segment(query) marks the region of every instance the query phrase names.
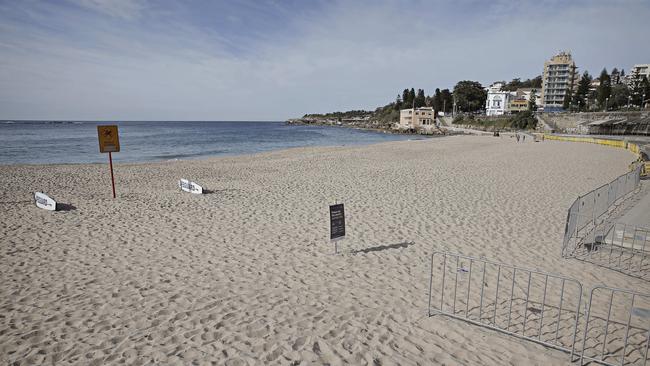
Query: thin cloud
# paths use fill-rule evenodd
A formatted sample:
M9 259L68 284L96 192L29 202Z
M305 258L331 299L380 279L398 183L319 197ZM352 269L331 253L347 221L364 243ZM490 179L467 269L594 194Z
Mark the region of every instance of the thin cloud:
M147 7L146 1L142 0L67 0L70 2L78 6L114 17L132 20L140 18Z

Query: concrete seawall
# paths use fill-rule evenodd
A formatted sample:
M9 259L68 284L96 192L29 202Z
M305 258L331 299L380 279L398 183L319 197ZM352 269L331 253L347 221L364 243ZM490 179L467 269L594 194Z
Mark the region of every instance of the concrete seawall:
M539 113L538 118L546 123L558 132L579 132L581 125L596 121L618 119L638 119L649 113L636 111L634 112L597 112L575 113Z

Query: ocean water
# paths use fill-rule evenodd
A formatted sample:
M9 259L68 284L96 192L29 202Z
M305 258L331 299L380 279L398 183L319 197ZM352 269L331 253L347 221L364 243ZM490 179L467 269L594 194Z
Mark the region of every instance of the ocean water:
M134 162L195 159L211 156L239 155L304 146L326 146L359 145L398 140L417 139L421 137L399 135L337 127L313 126L291 126L281 122L190 122L186 121L170 122L143 121L133 122L78 122L24 121L0 121L0 164L94 163L107 161L107 155L99 152L96 126L102 124L118 124L121 152L112 154L115 162Z

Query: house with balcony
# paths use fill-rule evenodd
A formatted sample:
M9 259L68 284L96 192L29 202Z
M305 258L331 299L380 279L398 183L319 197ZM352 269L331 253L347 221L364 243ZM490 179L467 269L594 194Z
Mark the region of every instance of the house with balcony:
M541 93L533 88L518 88L514 93L514 97L512 97L508 109L510 113L517 113L523 111L528 110L528 106L529 102L534 95L535 99L535 103L538 108L541 107Z

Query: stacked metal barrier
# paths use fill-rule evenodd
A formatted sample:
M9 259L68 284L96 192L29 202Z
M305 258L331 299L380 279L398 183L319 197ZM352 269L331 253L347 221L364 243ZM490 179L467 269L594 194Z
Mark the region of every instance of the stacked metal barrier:
M594 233L603 228L599 227L605 223L604 216L613 206L635 190L640 184L641 165L637 165L633 170L594 190L584 195L577 198L568 210L562 249L562 257L583 257L588 254L590 250L599 244L592 241L595 237Z
M618 222L605 221L594 228L582 239L583 243L581 249L575 251L574 257L598 265L641 279L650 280L650 262L647 257L650 253L650 229Z

